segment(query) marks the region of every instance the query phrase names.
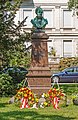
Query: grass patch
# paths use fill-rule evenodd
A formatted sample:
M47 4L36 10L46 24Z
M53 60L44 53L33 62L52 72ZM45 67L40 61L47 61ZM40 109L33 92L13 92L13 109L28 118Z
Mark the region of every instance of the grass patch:
M72 95L73 93L76 94L78 93L78 84L60 84L60 88L64 90L64 92L68 95Z
M54 109L53 106L48 107L44 108L38 108L38 110L36 109L23 109L21 110L15 103L13 104L8 104L8 102L10 98L8 97L1 97L0 100L0 120L78 120L78 106L72 104L74 103L70 102L69 106L66 106L65 103L59 104L60 109L58 110ZM71 98L72 100L72 94L77 93L78 93L78 85L76 84L60 84L60 88L62 88L67 95L69 100L70 99L72 102Z
M22 109L22 110L14 104L8 104L8 102L9 98L0 98L0 120L78 120L78 106L76 106L72 104L71 103L68 107L64 106L61 106L59 110L57 110L52 107L42 108L37 109L39 110L35 109Z

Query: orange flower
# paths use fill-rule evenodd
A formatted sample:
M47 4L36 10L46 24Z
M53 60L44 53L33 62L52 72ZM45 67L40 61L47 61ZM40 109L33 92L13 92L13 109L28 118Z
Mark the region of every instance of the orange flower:
M32 98L32 101L34 101L34 98Z
M19 89L22 91L24 91L24 88Z
M27 98L29 96L26 94L24 94L24 97Z
M32 92L30 90L29 95L32 95Z

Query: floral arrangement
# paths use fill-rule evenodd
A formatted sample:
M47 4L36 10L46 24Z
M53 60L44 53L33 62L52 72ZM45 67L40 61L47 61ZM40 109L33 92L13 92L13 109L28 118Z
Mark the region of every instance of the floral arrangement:
M60 100L62 100L65 95L63 92L63 90L58 88L59 89L53 88L51 88L47 93L43 93L42 97L46 98L45 99L44 103L43 101L43 105L44 107L48 106L46 107L53 105L55 107L53 108L58 108L58 104Z
M59 100L60 102L61 98L62 100L65 95L63 92L63 90L59 88L58 89L54 88L51 88L48 92L49 97L50 101L50 103L52 103L55 109L56 107L56 109L59 108L58 106Z
M17 94L15 96L15 101L20 101L21 103L20 109L21 107L21 109L24 108L29 108L30 107L35 108L33 107L37 108L36 104L37 106L41 97L42 99L43 97L43 101L40 105L40 106L37 107L43 107L43 108L47 106L47 107L51 105L51 103L54 107L55 108L57 109L58 107L59 100L61 100L65 95L62 90L58 88L59 89L53 88L52 88L46 93L44 93L40 96L38 96L34 95L34 94L30 89L25 87L26 88L20 88L22 89L18 90Z
M58 97L60 99L64 98L62 97L66 95L64 94L62 89L58 88L59 89L53 88L51 88L48 92L50 99L53 100L55 98L53 97Z
M38 100L31 90L28 88L24 87L24 88L19 89L16 95L15 96L15 102L16 102L20 101L22 105L24 103L22 102L26 102L24 104L28 106L29 107L33 106L33 104L38 102Z

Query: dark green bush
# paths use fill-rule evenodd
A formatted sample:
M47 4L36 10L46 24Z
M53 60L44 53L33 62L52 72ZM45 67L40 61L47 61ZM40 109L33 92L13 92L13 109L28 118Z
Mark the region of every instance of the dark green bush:
M2 73L4 74L0 74L0 97L5 96L11 96L15 95L17 91L16 90L20 89L22 87L26 86L27 88L28 85L27 80L23 79L20 83L15 82L11 76L9 76L9 74Z
M7 74L0 74L0 97L5 96L9 96L14 94L15 92L15 88L14 90L15 87L12 81L12 77Z

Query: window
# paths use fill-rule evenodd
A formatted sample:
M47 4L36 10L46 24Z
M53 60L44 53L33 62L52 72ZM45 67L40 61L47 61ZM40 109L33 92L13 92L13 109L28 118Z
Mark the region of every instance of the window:
M63 40L63 57L72 57L72 40Z
M46 26L50 27L53 27L53 11L51 10L44 10L44 18L48 20L48 25Z
M27 18L25 23L23 24L26 25L28 28L28 26L32 26L31 22L32 16L32 10L23 10L23 16L24 20L27 15L29 17Z
M74 68L69 68L64 71L68 72L74 72Z
M64 10L63 13L63 27L71 28L72 26L72 11L66 10Z

